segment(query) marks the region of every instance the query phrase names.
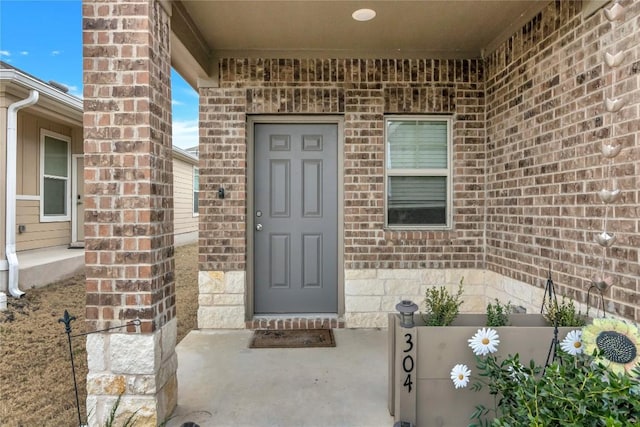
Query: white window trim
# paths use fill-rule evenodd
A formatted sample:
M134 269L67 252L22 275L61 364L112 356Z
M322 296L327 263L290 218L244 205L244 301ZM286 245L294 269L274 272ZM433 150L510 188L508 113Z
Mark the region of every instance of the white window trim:
M191 203L192 211L192 217L199 217L199 211L194 211L195 199L195 191L196 193L195 184L195 175L197 171L198 173L198 178L199 176L198 182L200 181L199 170L199 168L194 166L192 172L192 205ZM198 191L198 198L200 192L198 187L197 193ZM199 207L199 202L198 205Z
M78 210L78 201L83 202L85 201L77 199L80 192L78 188L78 175L83 174L84 170L78 170L78 159L84 157L84 154L72 154L71 157L72 166L71 171L71 192L69 198L72 210L71 212L72 218L71 228L72 236L72 242L78 242L78 223L79 219Z
M67 136L50 131L45 129L41 129L40 134L40 218L40 222L62 222L71 220L71 179L71 138ZM67 196L65 201L66 205L66 215L44 215L44 185L45 173L44 175L45 157L44 153L45 147L45 138L47 136L67 143L67 167L66 192Z
M16 200L27 201L40 201L40 196L38 195L16 195Z
M452 166L453 150L452 131L453 121L451 116L428 115L391 115L385 117L384 124L384 211L385 229L394 230L453 230L453 170ZM447 121L447 169L395 169L391 170L387 169L388 155L387 135L388 121L400 121L403 120L426 121ZM446 182L447 188L446 195L447 199L446 210L446 224L442 225L390 225L388 222L388 176L447 176Z

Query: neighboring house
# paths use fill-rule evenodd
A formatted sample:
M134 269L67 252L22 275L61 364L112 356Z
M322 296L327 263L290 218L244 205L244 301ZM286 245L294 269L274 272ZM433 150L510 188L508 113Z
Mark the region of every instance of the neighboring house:
M7 292L11 252L14 248L19 269L21 259L29 259L29 264L56 263L54 271L44 275L25 274L18 282L25 290L75 273L84 266L83 251L63 255L67 248L84 248L83 100L67 93L64 87L53 82L47 83L4 62L0 62L0 155L2 175L0 181L4 190L0 202L0 292ZM176 244L191 242L197 240L197 186L198 178L197 157L174 146L174 233ZM31 92L38 93L32 104L11 112L20 101L29 97ZM15 223L6 222L8 212L14 212ZM15 156L13 169L7 162L9 156ZM15 193L13 206L7 195ZM59 261L67 258L74 259L69 264ZM14 240L6 239L6 236L14 236Z
M81 246L84 232L83 219L83 105L82 100L67 93L63 87L54 83L49 84L5 63L0 61L0 148L3 191L0 200L0 216L2 225L0 229L0 291L17 296L21 294L17 280L21 255L28 251L45 248ZM37 285L47 280L59 278L60 269L56 268L53 275L41 274ZM77 254L74 261L68 267L71 274L83 265ZM19 282L26 289L34 284Z
M198 208L199 178L198 159L197 155L177 147L173 147L173 173L174 195L174 236L176 245L197 241L198 227Z

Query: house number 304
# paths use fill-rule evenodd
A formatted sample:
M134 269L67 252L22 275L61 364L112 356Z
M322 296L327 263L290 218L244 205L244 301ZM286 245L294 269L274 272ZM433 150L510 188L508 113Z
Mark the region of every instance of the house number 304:
M411 393L413 384L412 377L412 373L414 369L414 362L413 358L411 354L404 355L402 362L402 366L406 376L403 386L407 388L408 393ZM406 340L407 348L402 352L406 353L410 352L413 348L412 335L407 333L404 336Z

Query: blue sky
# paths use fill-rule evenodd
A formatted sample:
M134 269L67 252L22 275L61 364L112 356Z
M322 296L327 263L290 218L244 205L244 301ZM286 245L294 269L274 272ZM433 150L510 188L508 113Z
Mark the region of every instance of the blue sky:
M82 98L82 13L80 0L0 0L0 59L44 81L54 80L68 86L71 94ZM173 144L181 148L185 148L197 145L198 95L177 73L172 71Z

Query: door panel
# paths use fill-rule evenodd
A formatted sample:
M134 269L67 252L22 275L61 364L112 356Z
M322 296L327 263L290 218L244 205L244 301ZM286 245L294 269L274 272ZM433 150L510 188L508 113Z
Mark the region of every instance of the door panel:
M289 271L290 273L290 235L286 234L281 234L269 233L270 243L269 252L270 266L269 264L270 280L270 287L275 288L290 288Z
M302 278L302 286L305 288L320 287L322 283L322 269L319 267L322 266L322 234L316 234L312 235L308 234L303 235L302 260L303 271Z
M338 255L337 192L337 124L256 124L254 131L255 157L254 208L254 295L255 313L337 313L337 259Z
M307 218L312 217L321 217L322 213L321 209L322 207L322 169L323 165L321 160L308 160L303 162L303 216Z
M271 160L270 164L271 170L269 182L270 186L269 190L270 198L270 213L272 218L288 218L290 215L290 160Z

